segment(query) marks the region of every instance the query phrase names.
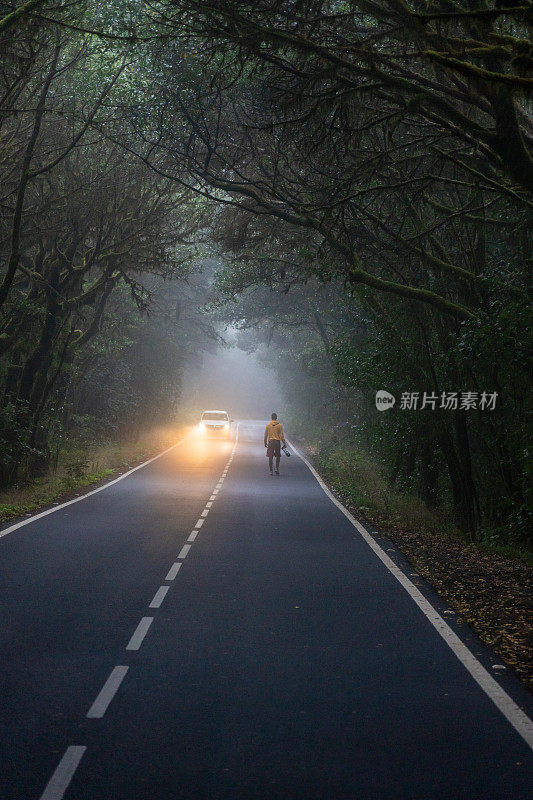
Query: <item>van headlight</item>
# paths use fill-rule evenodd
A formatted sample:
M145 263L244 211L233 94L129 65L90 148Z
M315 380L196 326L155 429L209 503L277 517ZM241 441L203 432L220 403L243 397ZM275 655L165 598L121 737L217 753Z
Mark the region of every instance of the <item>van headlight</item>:
M206 427L204 423L202 422L200 422L198 428L201 432L205 431L205 427Z
M229 431L230 425L227 421L224 425L224 429L227 431L228 429Z

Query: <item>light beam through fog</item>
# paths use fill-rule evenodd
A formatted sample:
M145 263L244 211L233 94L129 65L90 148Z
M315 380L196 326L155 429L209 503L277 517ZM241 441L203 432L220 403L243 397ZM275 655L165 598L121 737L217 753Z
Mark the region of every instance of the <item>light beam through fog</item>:
M189 366L184 377L182 400L184 407L198 409L223 409L228 411L231 417L242 418L269 418L273 410L283 415L283 398L274 373L260 363L256 357L241 350L220 348L213 354L204 354L198 364Z

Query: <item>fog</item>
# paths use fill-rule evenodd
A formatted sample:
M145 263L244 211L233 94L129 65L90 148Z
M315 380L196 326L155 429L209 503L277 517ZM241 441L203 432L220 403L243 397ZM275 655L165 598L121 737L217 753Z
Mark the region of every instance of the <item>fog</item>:
M259 363L256 357L236 348L229 349L221 347L213 354L201 354L196 364L189 365L183 380L182 404L186 407L196 409L220 409L227 410L232 418L262 418L268 419L273 410L283 415L283 398L274 373Z

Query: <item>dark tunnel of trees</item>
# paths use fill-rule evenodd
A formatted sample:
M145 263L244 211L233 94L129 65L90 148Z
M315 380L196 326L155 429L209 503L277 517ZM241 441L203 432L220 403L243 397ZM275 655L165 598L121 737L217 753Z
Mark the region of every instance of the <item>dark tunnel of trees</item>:
M487 531L502 544L527 540L531 519L530 405L533 154L531 4L471 0L358 0L354 2L311 0L164 0L0 2L0 489L48 470L59 445L71 436L117 435L175 415L187 359L212 346L224 324L240 329L244 348L259 348L276 373L295 412L331 434L359 442L381 462L391 484L416 490L428 507L449 510L456 524L475 541ZM378 414L373 399L380 388L398 398L394 409ZM419 393L418 411L402 408L403 394Z

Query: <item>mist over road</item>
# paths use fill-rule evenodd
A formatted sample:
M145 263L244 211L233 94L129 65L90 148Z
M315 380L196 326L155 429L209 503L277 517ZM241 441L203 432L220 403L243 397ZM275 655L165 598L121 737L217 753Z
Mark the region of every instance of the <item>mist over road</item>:
M329 497L297 454L281 461L281 476L269 476L262 439L265 422L242 420L237 442L189 437L180 445L104 490L0 537L0 655L1 661L0 796L1 800L255 800L524 800L533 792L531 751L517 730L525 722L512 702L527 705L527 695L510 675L504 678L507 695L500 698L510 722L471 675L407 591ZM467 632L469 648L490 668L490 653Z
M276 374L262 363L255 354L246 352L236 347L228 348L218 347L214 353L203 353L196 363L190 363L183 378L183 386L181 394L181 403L185 406L197 406L199 396L205 408L216 408L227 409L232 417L244 417L263 416L268 420L272 411L282 412L286 404Z

